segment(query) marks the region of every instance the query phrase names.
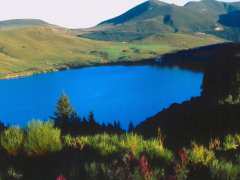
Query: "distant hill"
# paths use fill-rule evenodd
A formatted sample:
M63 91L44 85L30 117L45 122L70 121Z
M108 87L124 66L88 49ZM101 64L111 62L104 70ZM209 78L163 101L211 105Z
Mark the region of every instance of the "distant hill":
M240 9L240 3L229 3L212 0L204 0L197 2L190 2L183 6L178 6L173 4L169 4L156 0L150 0L141 4L121 15L112 19L103 22L91 30L79 35L85 37L101 40L130 41L130 40L143 39L149 36L156 34L180 32L183 33L204 33L213 34L226 39L236 41L240 40L240 31L239 22L237 25Z
M12 20L0 21L0 30L4 29L21 28L27 27L40 26L50 26L50 24L44 21L37 19L14 19Z
M13 77L21 75L29 75L41 72L58 70L63 68L110 63L116 63L125 61L130 62L145 59L154 58L162 54L173 51L210 44L222 42L224 40L211 36L189 35L178 33L173 34L169 33L162 36L156 37L153 36L143 41L135 41L130 43L124 42L109 42L92 40L75 36L67 29L52 25L40 20L12 20L8 21L0 21L0 78Z

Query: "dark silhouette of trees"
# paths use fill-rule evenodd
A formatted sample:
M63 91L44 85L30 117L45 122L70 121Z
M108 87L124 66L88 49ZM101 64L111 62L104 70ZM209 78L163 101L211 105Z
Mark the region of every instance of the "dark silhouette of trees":
M90 134L94 134L100 131L100 125L96 123L95 118L93 112L90 112L88 117L89 127L89 132Z
M128 126L128 132L133 132L134 128L134 126L132 122L130 122Z
M112 124L105 125L101 125L96 122L93 111L89 113L88 118L83 117L82 119L73 108L67 95L63 94L64 95L61 95L57 103L56 110L53 117L51 117L54 121L56 127L60 128L62 133L65 134L70 134L74 136L81 135L90 135L97 134L105 132L110 133L116 133L118 134L123 132L119 121L115 121L112 126Z

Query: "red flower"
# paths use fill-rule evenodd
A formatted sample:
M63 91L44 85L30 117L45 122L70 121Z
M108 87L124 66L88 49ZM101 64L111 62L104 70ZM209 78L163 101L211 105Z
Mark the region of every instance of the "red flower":
M139 162L139 166L141 174L146 178L144 179L150 179L150 178L152 174L150 165L147 157L143 154L144 155L141 155Z
M57 180L66 180L66 179L63 175L59 175L56 179Z
M186 164L188 160L188 156L186 150L184 149L180 149L178 152L179 157L181 161L182 165Z

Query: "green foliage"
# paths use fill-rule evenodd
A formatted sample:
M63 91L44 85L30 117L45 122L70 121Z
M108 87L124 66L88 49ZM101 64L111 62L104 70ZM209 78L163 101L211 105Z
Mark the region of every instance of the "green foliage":
M63 133L67 133L70 129L72 127L68 127L71 125L72 119L74 117L74 113L75 113L70 103L70 101L67 95L63 94L64 95L61 95L57 103L56 111L55 111L53 119L54 119L55 123L55 125L61 129Z
M213 177L220 180L235 180L239 179L240 173L240 167L239 165L235 165L231 162L216 160L214 160L211 164L210 169Z
M134 134L130 133L132 134L126 134L122 140L121 140L120 144L122 148L131 152L136 156L139 157L142 152L144 151L144 147L143 143L144 141L142 137L138 135Z
M101 154L105 156L106 155L110 155L114 153L120 152L121 154L121 149L119 145L119 142L120 138L116 135L100 134L102 135L98 135L85 137L87 142L88 146L92 147L94 149L98 150Z
M189 151L189 157L190 161L196 164L202 164L206 166L210 164L214 159L215 161L215 153L213 151L209 150L205 147L203 145L199 145L195 143L192 143L192 147Z
M61 137L61 133L59 129L55 128L53 123L49 121L48 122L38 121L33 121L28 124L27 128L27 132L26 139L24 146L26 152L30 155L42 155L46 153L60 151L62 148Z
M131 134L126 134L120 141L120 145L125 151L129 151L133 153L136 157L139 157L141 153L146 152L152 159L157 158L162 159L167 161L171 161L173 159L173 155L172 152L164 148L163 143L160 139L155 139L145 140L140 136L135 134L129 133Z
M178 152L178 156L174 156L173 152L167 149L164 145L164 137L159 128L158 137L151 139L145 139L141 136L133 133L127 133L123 135L102 134L74 137L70 135L61 136L59 129L55 128L52 122L32 121L27 126L25 135L23 130L17 127L11 127L3 131L0 136L1 148L11 155L17 156L19 152L25 152L31 156L38 156L43 155L51 157L52 153L62 150L64 148L63 154L71 152L79 153L79 157L72 161L74 165L70 167L65 172L69 174L68 178L73 178L80 177L83 170L87 177L86 179L116 179L117 176L120 179L153 179L166 178L170 175L168 170L174 171L175 178L180 179L188 179L188 176L196 172L205 173L202 177L224 180L237 180L240 176L239 156L236 149L239 146L240 134L230 135L225 137L221 148L221 143L218 138L212 139L209 145L209 150L206 146L193 143L190 149ZM7 177L16 178L24 178L25 174L15 166L9 165L3 175ZM83 157L86 155L100 158L92 160L88 157ZM228 153L234 153L230 157ZM110 159L113 161L105 161Z
M70 103L69 99L67 95L63 94L59 99L57 105L55 114L56 118L62 119L66 119L70 118L71 115L73 111L73 109Z
M237 148L239 145L237 141L239 139L235 138L239 136L234 137L236 136L230 135L228 135L224 138L223 145L224 150L228 150L237 149Z
M67 135L63 137L63 146L66 148L71 148L81 150L87 145L88 139L87 137L83 137L81 136L77 137L73 137L69 135Z
M90 136L85 136L71 137L70 135L64 136L63 140L64 142L64 146L70 148L78 149L81 150L85 147L87 146L90 148L94 149L102 155L105 156L111 155L116 153L121 154L123 154L127 152L131 152L134 156L139 157L141 153L146 152L152 160L156 158L164 160L167 162L169 162L173 160L173 156L172 152L164 148L163 144L159 139L155 139L145 140L142 137L135 134L126 134L121 136L115 135L111 135L104 133L106 134L102 134Z
M23 131L18 127L10 127L2 132L0 139L1 146L11 155L17 155L18 152L21 151L22 145L23 145L24 135Z

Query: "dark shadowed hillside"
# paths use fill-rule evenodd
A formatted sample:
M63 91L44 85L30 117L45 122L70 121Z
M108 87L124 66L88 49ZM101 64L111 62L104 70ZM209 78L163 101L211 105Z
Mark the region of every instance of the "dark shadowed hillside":
M225 44L221 46L212 46L210 49L208 58L211 57L211 61L206 64L204 77L202 87L202 96L195 98L181 104L174 104L156 115L148 119L137 127L137 131L146 135L147 137L156 135L159 127L165 133L168 140L172 143L176 142L181 143L189 142L190 139L203 140L212 137L220 137L228 133L234 133L238 131L240 127L240 123L239 119L240 115L240 83L239 79L240 75L240 58L239 56L240 48L239 44ZM206 48L200 48L204 51L203 55L208 53ZM197 52L195 49L189 52L192 53Z
M222 44L218 44L200 47L192 49L186 50L182 50L177 52L171 53L166 54L161 57L161 62L160 60L161 65L166 66L178 66L182 68L186 68L199 71L204 71L209 63L218 57L228 56L227 55L234 57L235 56L239 56L240 50L240 44L238 43L224 43Z

